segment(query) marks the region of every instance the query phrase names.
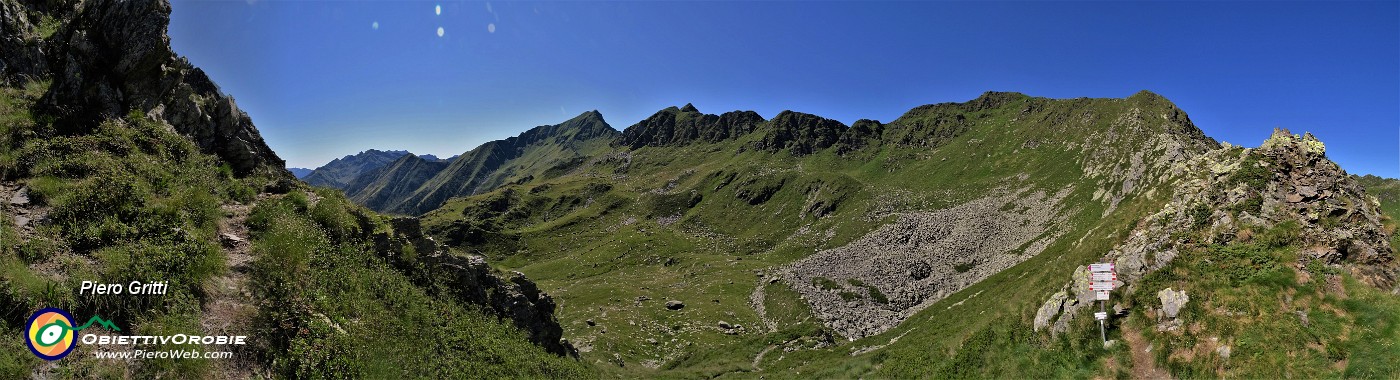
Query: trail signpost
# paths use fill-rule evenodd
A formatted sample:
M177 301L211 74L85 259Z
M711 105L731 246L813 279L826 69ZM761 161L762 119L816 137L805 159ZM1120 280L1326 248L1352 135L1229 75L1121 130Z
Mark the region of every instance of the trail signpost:
M1101 338L1107 346L1105 323L1107 316L1104 304L1109 298L1110 292L1113 290L1116 279L1116 273L1114 263L1096 263L1089 265L1090 275L1090 289L1095 292L1095 298L1100 304L1101 311L1095 313L1095 318L1099 321L1101 333Z

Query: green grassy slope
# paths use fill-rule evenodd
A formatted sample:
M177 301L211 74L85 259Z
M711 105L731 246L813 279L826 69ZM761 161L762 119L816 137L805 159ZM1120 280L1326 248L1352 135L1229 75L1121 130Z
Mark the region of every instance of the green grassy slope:
M540 126L508 139L489 142L463 154L445 168L423 181L422 185L403 196L392 197L374 209L384 212L415 215L437 208L449 198L479 193L508 183L522 182L565 174L589 157L595 156L619 133L604 122L601 113L590 111L557 125ZM389 172L380 175L385 181L401 174ZM381 184L373 187L383 187L388 185Z
M279 168L265 168L254 175L239 178L217 157L206 154L163 122L137 112L77 131L58 132L32 109L47 88L49 82L31 82L21 87L0 87L0 174L7 199L0 217L0 367L0 378L198 378L220 376L226 370L280 377L581 377L588 373L575 359L558 357L529 342L521 330L484 312L480 307L434 293L410 280L414 272L390 267L366 236L389 228L382 218L353 204L337 192L312 193L303 186L292 186L288 195L259 194L267 183L279 183ZM25 349L21 329L30 313L44 307L60 307L81 318L99 314L130 334L205 334L208 324L237 322L236 316L211 315L221 282L235 270L217 232L234 218L220 208L256 203L248 222L252 239L251 302L251 325L234 327L250 330L249 346L230 361L161 359L127 361L95 359L92 346L82 345L55 365L45 364ZM106 296L78 295L80 281L118 282L165 280L172 287L165 296ZM137 346L145 351L208 348L174 344ZM17 189L27 189L29 202L9 203Z
M786 149L773 153L755 148L773 137L762 125L754 133L718 142L615 150L588 161L570 175L507 186L485 194L453 200L424 216L429 231L464 251L485 254L500 266L528 274L559 299L567 337L580 348L582 358L606 373L628 376L706 377L722 375L789 376L930 375L957 367L956 350L969 335L985 330L1025 337L1022 344L996 348L1009 360L986 365L1002 374L1093 374L1100 365L1089 357L1105 354L1076 342L1048 341L1023 333L1041 300L1069 271L1112 247L1140 216L1163 205L1174 161L1212 145L1170 103L1148 92L1125 99L1055 100L994 92L970 103L925 106L888 125L874 124L886 132L864 141L865 148L843 149L835 143L811 153ZM845 245L904 212L945 208L995 193L1023 189L1066 190L1065 230L1041 254L934 303L886 333L850 342L824 327L783 281L769 283L778 268L821 250ZM719 321L745 326L731 335L717 325ZM667 300L682 300L687 305L679 311L663 307ZM763 303L750 301L762 287Z

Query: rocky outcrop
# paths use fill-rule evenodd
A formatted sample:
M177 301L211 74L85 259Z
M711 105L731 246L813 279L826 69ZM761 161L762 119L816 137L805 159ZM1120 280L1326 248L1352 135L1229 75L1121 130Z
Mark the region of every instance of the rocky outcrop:
M134 111L168 123L178 132L190 138L205 152L221 158L239 175L248 175L258 171L290 176L283 168L285 164L265 143L248 116L201 71L171 50L166 32L171 10L168 1L91 0L82 3L48 41L47 64L52 73L53 82L40 103L42 112L55 117L55 125L61 133L82 133L96 127L102 120L125 116Z
M451 297L468 304L481 306L484 310L503 319L508 319L517 327L526 332L532 342L557 355L577 357L577 350L563 338L563 331L554 314L557 305L551 296L540 291L536 284L519 272L505 274L497 273L481 256L459 256L448 253L432 238L423 234L418 218L402 217L391 220L392 233L378 233L372 236L377 251L418 284L437 294Z
M1144 218L1126 240L1107 253L1103 259L1116 263L1119 279L1127 284L1127 292L1136 291L1135 283L1143 277L1168 265L1182 252L1206 244L1226 244L1240 239L1243 230L1262 231L1284 223L1297 223L1297 236L1288 236L1300 250L1299 261L1319 260L1326 265L1344 268L1368 285L1387 290L1396 290L1397 263L1381 221L1378 201L1367 195L1359 182L1325 157L1325 145L1310 134L1295 135L1286 130L1277 130L1259 148L1247 149L1228 145L1192 158L1175 167L1180 179L1174 181L1172 200L1159 211ZM1042 329L1058 316L1057 327L1075 316L1083 304L1064 303L1056 293L1042 306L1041 311L1048 312L1057 305L1064 305L1060 313L1038 314L1036 328ZM1077 273L1074 281L1064 287L1069 288L1078 281Z
M8 85L19 85L26 81L44 76L48 72L44 52L47 45L39 27L40 21L33 10L34 3L9 0L0 0L0 83Z
M840 155L844 155L867 147L877 145L879 140L884 133L885 125L876 120L864 119L859 119L852 126L841 134L835 144L836 153Z
M806 155L831 147L846 130L846 126L838 121L824 118L814 115L790 111L783 111L768 122L763 131L764 136L761 140L754 143L754 149L773 152L787 150L795 155Z
M645 146L672 146L683 145L695 142L717 142L738 137L752 132L765 120L754 111L731 111L721 115L703 114L690 103L681 108L671 107L662 110L644 120L625 129L616 143L634 150Z
M1375 199L1366 195L1364 187L1353 177L1325 157L1325 145L1310 134L1292 135L1286 130L1277 130L1258 150L1260 166L1267 171L1270 178L1268 187L1260 190L1262 210L1261 217L1267 220L1296 220L1304 227L1300 236L1307 254L1330 264L1346 264L1356 276L1371 285L1382 288L1395 288L1397 263L1381 222L1380 206Z

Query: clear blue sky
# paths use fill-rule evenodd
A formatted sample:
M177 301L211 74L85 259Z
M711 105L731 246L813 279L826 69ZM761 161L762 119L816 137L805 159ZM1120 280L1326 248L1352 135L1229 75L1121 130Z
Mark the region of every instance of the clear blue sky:
M620 130L667 106L692 103L709 114L744 108L769 117L788 108L850 123L863 117L887 121L920 104L969 100L990 89L1050 97L1126 97L1143 88L1164 95L1186 111L1210 137L1255 147L1276 127L1313 132L1329 146L1328 154L1351 173L1400 176L1400 2L905 2L551 2L175 1L170 33L175 50L202 68L248 112L273 148L292 166L315 167L337 157L371 148L398 149L449 156L538 125L553 124L595 108Z

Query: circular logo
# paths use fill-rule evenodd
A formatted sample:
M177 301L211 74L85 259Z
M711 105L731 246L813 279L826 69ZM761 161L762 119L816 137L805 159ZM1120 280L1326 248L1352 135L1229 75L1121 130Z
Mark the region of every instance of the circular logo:
M57 308L45 308L34 313L29 319L26 331L26 343L29 348L36 356L49 361L58 360L69 354L75 346L75 332L73 328L73 317L65 311Z

